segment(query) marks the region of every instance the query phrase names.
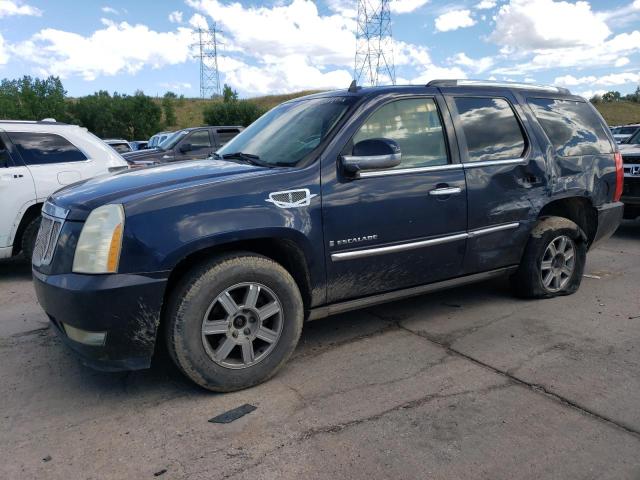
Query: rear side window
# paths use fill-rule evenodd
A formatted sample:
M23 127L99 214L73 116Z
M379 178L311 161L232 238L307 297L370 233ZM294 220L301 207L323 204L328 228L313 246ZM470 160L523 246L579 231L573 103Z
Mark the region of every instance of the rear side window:
M553 145L558 155L562 157L588 155L594 155L613 152L613 148L606 134L604 125L586 102L543 98L529 98L528 102L550 141Z
M458 97L454 99L467 145L469 161L488 161L517 159L523 156L526 146L526 142L519 123L510 105L505 99L497 98Z
M354 145L363 140L375 138L384 138L395 140L400 147L402 157L401 164L394 168L410 168L443 165L448 163L448 159L444 133L435 101L429 98L399 100L383 105L370 116L352 139Z
M0 137L0 168L7 167L11 165L11 161L9 153L3 140Z
M217 132L218 140L220 145L222 145L226 144L226 143L237 135L238 135L239 131L238 129L218 129Z
M15 132L9 134L11 140L16 147L24 162L28 165L50 164L68 162L83 161L88 159L83 153L67 140L59 135L53 134L30 132Z

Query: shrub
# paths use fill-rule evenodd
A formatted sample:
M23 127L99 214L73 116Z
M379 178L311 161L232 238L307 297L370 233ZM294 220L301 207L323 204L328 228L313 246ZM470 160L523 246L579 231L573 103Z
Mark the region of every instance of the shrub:
M215 102L204 108L203 115L205 122L209 125L240 125L246 127L252 123L263 114L267 111L251 101L247 100L235 100L227 102Z

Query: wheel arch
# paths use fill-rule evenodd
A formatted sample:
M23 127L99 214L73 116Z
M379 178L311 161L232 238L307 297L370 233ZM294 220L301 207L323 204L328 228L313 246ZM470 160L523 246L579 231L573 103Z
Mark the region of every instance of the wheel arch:
M35 202L28 206L22 214L19 222L12 239L11 239L13 247L12 255L17 255L22 250L22 237L26 228L32 220L40 216L43 204L43 202Z
M566 218L577 224L585 234L587 246L592 244L596 236L598 225L598 218L597 211L590 199L586 197L572 196L552 200L543 206L538 215L538 219L549 216L556 216Z

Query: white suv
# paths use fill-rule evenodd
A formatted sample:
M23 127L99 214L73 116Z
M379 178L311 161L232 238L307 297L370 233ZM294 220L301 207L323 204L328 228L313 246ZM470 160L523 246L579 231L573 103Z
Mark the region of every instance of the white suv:
M83 128L47 120L34 122L0 120L0 258L7 258L22 252L30 259L40 222L40 212L43 203L50 194L66 185L91 177L128 168L127 162L101 140Z

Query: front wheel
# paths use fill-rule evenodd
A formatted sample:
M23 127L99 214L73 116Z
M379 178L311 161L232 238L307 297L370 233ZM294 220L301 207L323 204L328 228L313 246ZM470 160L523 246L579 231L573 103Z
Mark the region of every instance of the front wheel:
M301 332L303 320L303 305L299 291L291 275L281 266L268 258L248 253L224 256L191 271L182 281L171 298L166 313L167 327L166 334L170 354L177 365L191 380L209 390L225 392L243 389L267 380L284 364L296 347Z
M586 258L586 237L583 231L573 221L560 217L543 217L534 228L529 239L519 267L513 278L513 283L516 294L526 298L547 298L575 293L581 284Z

